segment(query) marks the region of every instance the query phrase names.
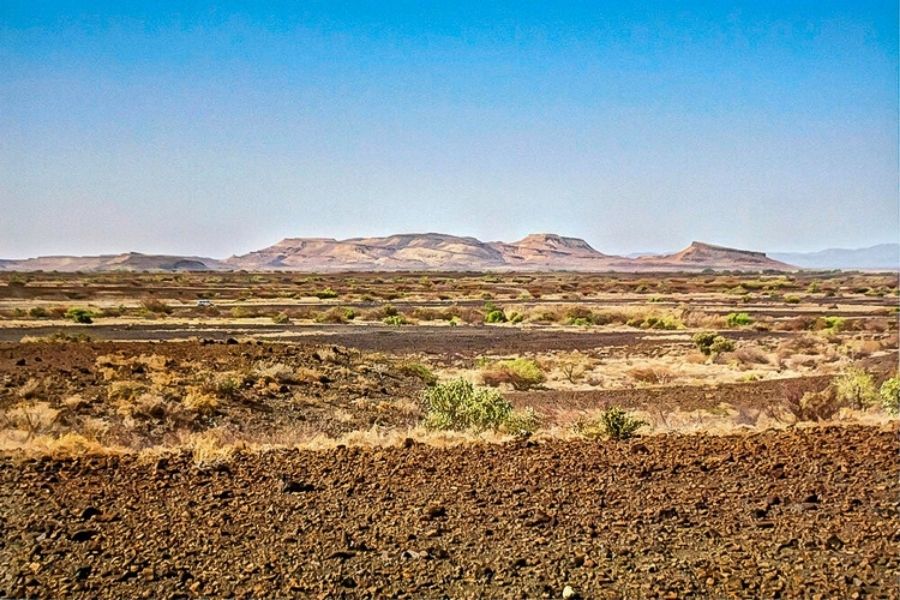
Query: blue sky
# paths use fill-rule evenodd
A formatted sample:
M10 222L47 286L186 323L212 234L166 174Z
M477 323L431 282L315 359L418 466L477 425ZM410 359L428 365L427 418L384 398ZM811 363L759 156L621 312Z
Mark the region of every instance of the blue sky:
M288 236L348 237L419 231L439 231L509 241L540 230L582 237L604 252L675 250L695 239L768 251L868 245L898 238L898 19L896 2L352 2L188 3L1 1L0 7L0 257L134 250L223 256L255 249Z

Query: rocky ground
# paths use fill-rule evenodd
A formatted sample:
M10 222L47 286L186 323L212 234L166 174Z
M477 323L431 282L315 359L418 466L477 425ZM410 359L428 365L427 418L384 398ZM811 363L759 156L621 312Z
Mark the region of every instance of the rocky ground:
M900 598L900 517L897 510L898 432L862 427L787 430L732 437L660 436L621 442L519 442L505 446L481 445L441 449L417 444L378 450L343 448L327 452L285 451L240 455L219 466L196 466L188 455L141 461L133 455L64 460L5 457L0 464L0 597L164 598L189 597L562 597L566 585L583 598Z

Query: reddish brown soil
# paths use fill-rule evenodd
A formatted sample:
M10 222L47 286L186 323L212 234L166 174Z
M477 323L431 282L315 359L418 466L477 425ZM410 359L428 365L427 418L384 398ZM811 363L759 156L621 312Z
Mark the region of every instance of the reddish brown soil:
M680 341L653 338L670 336L674 332L655 332L638 330L625 332L542 330L487 326L446 327L422 326L396 327L366 326L303 326L255 325L189 326L174 324L157 323L126 326L95 325L89 326L0 328L0 342L18 343L24 336L46 337L57 333L87 336L96 341L162 341L194 338L218 341L249 336L263 336L270 341L288 341L299 346L314 346L332 344L368 351L406 353L419 352L449 357L455 354L478 354L482 353L505 354L562 350L586 350L610 346L629 346L635 353L649 350L662 344L674 344L693 347L688 338ZM800 335L792 332L763 332L741 330L728 332L727 337L735 339L781 338Z
M144 465L131 457L27 460L3 459L0 463L0 596L96 598L256 597L557 598L569 584L584 598L898 598L900 523L896 502L899 463L897 433L852 427L771 432L743 437L669 436L622 442L562 442L436 449L420 445L386 450L341 449L322 453L290 451L238 456L227 466L211 469L196 468L185 455Z
M39 384L28 397L33 401L47 401L59 414L48 433L83 432L89 420L99 418L109 425L98 437L103 444L136 448L177 442L182 435L219 427L238 437L262 442L289 433L295 438L320 434L335 436L349 431L370 429L373 425L404 428L414 425L421 416L409 410L424 385L420 379L398 367L402 360L368 356L338 347L276 344L124 343L98 343L0 344L0 412L22 401L21 389L31 381ZM215 385L216 377L226 372L239 385L226 396L212 389L208 392L219 397L219 406L207 415L185 410L181 401L191 390ZM125 404L138 408L122 413L123 398L110 394L119 383L138 387ZM297 377L270 379L259 373L276 364ZM140 397L144 392L160 399L151 409L140 409ZM74 406L64 401L75 394L84 400ZM156 367L141 361L141 357L155 357ZM116 364L105 368L110 356Z

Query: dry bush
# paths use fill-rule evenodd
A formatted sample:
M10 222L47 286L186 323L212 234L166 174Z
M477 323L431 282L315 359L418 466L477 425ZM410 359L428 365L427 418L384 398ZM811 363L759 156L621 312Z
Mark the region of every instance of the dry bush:
M808 331L813 329L816 322L815 318L806 316L798 316L775 321L773 324L773 329L779 331Z
M656 385L664 385L669 383L675 379L676 375L672 370L667 367L661 366L648 366L646 367L636 367L628 371L628 375L636 381Z
M704 364L708 361L708 357L701 352L691 352L684 357L684 361L690 364L694 364L696 365L700 364Z
M154 354L148 355L142 354L134 360L139 364L141 364L154 371L161 371L170 367L175 363L170 358L160 355Z
M439 309L423 307L417 307L411 311L409 316L414 320L423 321L450 321L456 314L453 309Z
M107 395L110 400L130 401L146 391L145 386L140 382L128 380L122 381L113 381L107 388Z
M182 406L188 411L201 415L205 415L214 414L217 410L219 406L219 400L214 396L203 392L199 390L191 390L182 400Z
M742 366L767 365L771 363L769 355L758 348L753 346L744 346L732 352L727 354L727 359L733 361Z
M90 402L85 399L84 397L79 394L69 396L63 399L62 403L68 410L73 411L78 411L88 406L89 406Z
M172 313L174 309L157 299L148 298L142 301L141 304L141 309L146 313L150 313L158 315L167 315Z
M814 355L822 353L824 350L823 340L819 337L812 335L803 335L781 342L776 349L776 355L780 361L791 357L797 354L803 354Z
M890 321L886 319L869 318L869 319L860 320L858 330L875 333L881 333L886 332L889 328Z
M502 384L509 384L515 389L520 391L530 389L539 385L545 381L545 376L540 366L533 360L521 358L504 360L488 365L481 373L482 380L485 385L496 387Z
M585 357L577 353L561 359L558 364L558 368L565 379L571 383L574 384L583 379L586 373L590 368L590 361Z
M54 408L47 402L21 402L4 411L4 426L26 432L29 437L50 430L56 422L60 411Z
M845 344L848 353L851 358L856 359L867 357L881 350L882 346L880 342L876 340L855 339L853 340L848 340Z
M257 366L254 370L253 375L258 379L268 383L273 382L283 384L292 384L298 382L297 375L293 368L287 365L281 363L278 363L267 366Z
M695 310L686 309L682 311L681 319L685 326L690 328L705 329L710 329L714 330L723 328L726 322L722 316Z
M158 389L177 386L181 384L183 381L181 377L177 372L171 371L154 371L150 373L149 378L152 384Z
M125 449L115 446L107 446L94 439L79 433L69 432L56 437L49 435L39 435L18 447L29 455L49 456L55 459L63 459L88 456L105 456L124 452Z
M535 307L526 311L526 322L543 323L555 323L563 321L564 319L562 310L558 308L539 307Z
M795 388L785 388L784 403L786 410L790 413L799 421L823 421L832 418L840 409L843 405L838 398L833 389L829 387L825 390L817 392L807 391Z
M229 463L232 459L235 452L243 445L231 442L227 438L227 434L217 430L209 430L193 434L188 438L186 445L190 451L195 464L199 467L207 468Z
M31 378L24 384L17 389L16 394L19 398L26 399L31 399L36 396L42 384L37 379Z
M354 418L352 413L344 409L340 408L335 408L332 414L333 418L340 423L344 424L352 422Z
M148 393L143 393L132 401L122 400L117 407L117 412L121 415L125 417L148 419L162 419L166 417L167 411L167 405L163 398L157 395Z

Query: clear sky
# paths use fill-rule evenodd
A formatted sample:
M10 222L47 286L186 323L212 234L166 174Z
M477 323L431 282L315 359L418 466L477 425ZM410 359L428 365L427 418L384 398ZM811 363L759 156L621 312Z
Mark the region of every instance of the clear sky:
M435 231L511 241L534 231L582 237L603 252L677 250L694 239L766 251L866 245L898 239L898 17L896 0L790 1L481 1L265 2L229 3L0 0L0 257L126 251L189 253L220 257L255 249L289 236L343 237Z

